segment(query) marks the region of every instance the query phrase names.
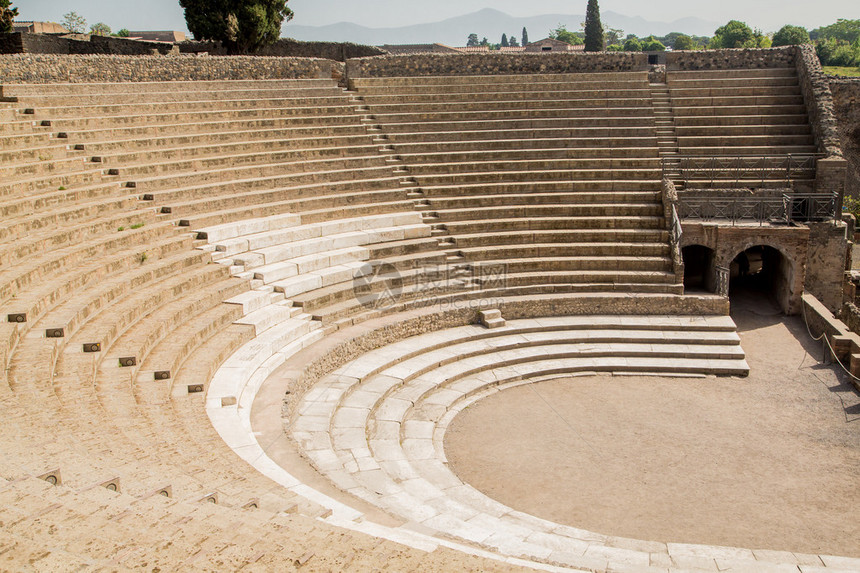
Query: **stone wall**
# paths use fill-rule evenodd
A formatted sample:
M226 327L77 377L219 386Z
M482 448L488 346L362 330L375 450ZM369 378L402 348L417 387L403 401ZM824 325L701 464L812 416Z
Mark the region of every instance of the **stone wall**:
M674 51L666 53L666 66L669 71L720 70L729 69L750 68L760 69L764 68L795 67L795 51L793 47L784 48L762 49L732 49L689 51Z
M233 57L161 56L145 56L81 55L69 56L24 54L20 55L0 55L0 83L61 83L222 80L263 79L330 78L339 76L342 72L343 64L329 60L306 58L283 58L240 56Z
M149 55L156 52L166 54L173 51L173 45L164 43L139 41L113 37L80 35L75 37L68 37L55 35L22 33L0 34L0 54L19 54L86 55L104 54L123 55Z
M791 48L797 52L796 67L799 81L806 105L810 123L820 152L829 157L842 157L832 96L827 76L824 74L814 48L810 44Z
M830 87L833 99L834 111L838 121L838 131L843 155L848 164L845 193L855 198L860 198L860 78L830 78Z
M278 57L323 58L343 62L349 59L385 55L385 51L375 47L351 43L325 42L306 42L289 39L282 39L274 44L266 47L256 54L257 56ZM217 43L207 42L188 41L178 44L181 53L195 53L206 52L212 55L228 55L227 51Z
M594 54L553 52L548 54L536 53L501 54L497 53L459 54L414 54L353 59L347 62L347 78L437 75L482 75L505 74L564 73L613 71L646 71L650 69L645 53L604 53Z
M848 260L848 226L843 222L806 223L810 230L807 260L807 268L805 284L805 290L813 295L832 312L838 312L843 302L843 284L844 274Z

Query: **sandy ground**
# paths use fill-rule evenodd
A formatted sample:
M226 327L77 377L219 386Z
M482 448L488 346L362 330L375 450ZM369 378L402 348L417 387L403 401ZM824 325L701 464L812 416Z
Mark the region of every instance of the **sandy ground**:
M835 367L820 365L821 347L808 336L801 317L782 317L761 300L733 299L733 312L752 371L748 378L656 378L597 376L554 380L502 391L470 407L455 420L446 437L446 452L453 470L466 482L506 505L543 518L601 533L654 541L697 543L860 557L860 398Z

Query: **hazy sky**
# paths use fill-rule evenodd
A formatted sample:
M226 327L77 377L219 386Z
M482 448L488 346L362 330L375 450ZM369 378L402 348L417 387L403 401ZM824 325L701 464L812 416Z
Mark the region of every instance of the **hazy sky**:
M439 0L431 2L421 0L290 0L289 5L296 13L295 22L307 25L319 25L348 21L372 27L387 27L435 21L490 7L518 16L538 15L550 13L581 14L585 12L586 0ZM860 19L860 2L856 0L819 0L815 1L773 0L710 0L706 2L686 0L600 0L601 10L618 12L630 16L641 16L648 20L669 22L686 17L698 17L706 20L723 23L731 19L739 19L767 31L774 31L786 23L797 24L812 28L834 22L838 18ZM74 9L91 24L102 21L115 29L168 29L185 30L183 12L176 0L13 0L13 5L18 7L21 20L59 21L64 13ZM578 27L578 22L569 24L571 28Z

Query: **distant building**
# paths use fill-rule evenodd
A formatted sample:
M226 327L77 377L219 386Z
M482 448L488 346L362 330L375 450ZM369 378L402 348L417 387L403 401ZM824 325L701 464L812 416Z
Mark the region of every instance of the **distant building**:
M459 49L437 43L433 44L420 44L384 45L378 47L393 55L399 55L425 53L461 53Z
M584 45L572 45L562 41L550 38L546 38L544 39L529 43L522 51L529 53L540 52L569 52L584 51Z
M142 40L151 42L176 43L182 42L186 40L186 35L184 32L176 31L129 31L129 38L131 39Z
M57 23L51 22L25 21L17 21L13 23L13 32L40 34L66 34L70 32L61 25Z
M488 46L467 46L465 47L455 47L456 50L462 53L486 53L490 51Z
M521 46L510 46L506 47L502 46L498 49L502 53L520 53L525 52L525 48Z

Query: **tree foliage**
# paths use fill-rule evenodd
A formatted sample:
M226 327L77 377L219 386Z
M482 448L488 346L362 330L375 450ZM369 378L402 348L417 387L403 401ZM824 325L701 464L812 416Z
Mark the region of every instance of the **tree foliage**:
M0 0L0 33L11 33L13 30L13 22L15 17L18 16L18 9L14 7L11 7L11 0Z
M110 27L104 23L100 22L91 26L90 30L90 34L100 36L110 36L112 31Z
M624 33L623 29L610 28L606 28L604 33L605 43L607 46L620 43Z
M519 47L519 43L515 35L512 34L509 38L508 42L510 47Z
M529 38L528 33L526 27L523 27L521 38L521 42L522 46L525 46L529 44Z
M293 12L287 5L288 0L179 0L180 5L185 11L185 17L188 28L197 40L207 40L220 42L233 53L252 53L278 40L280 36L282 24L292 18Z
M825 39L834 39L851 44L860 41L860 19L853 20L843 19L838 19L836 23L815 29L810 32L810 36L812 40Z
M674 50L693 50L695 46L693 39L689 36L684 34L680 34L675 37L674 42L672 46Z
M503 47L509 47L509 44L507 36L504 32L501 37L500 46Z
M471 33L468 37L466 45L468 47L474 47L479 46L479 42L478 37L476 33Z
M580 33L568 31L565 25L559 24L556 29L550 31L549 37L573 45L582 45L584 42L584 36Z
M71 12L64 14L62 24L70 33L84 33L87 29L87 20L72 10Z
M758 47L755 35L753 31L746 23L735 20L731 20L725 25L716 30L714 36L709 43L708 47L712 49L729 48L751 48Z
M117 37L127 38L130 36L130 32L128 29L124 28L119 30L116 34Z
M644 40L642 44L642 51L650 52L651 51L665 51L666 47L665 45L653 36L651 36Z
M638 52L642 51L642 44L638 38L633 37L626 40L623 46L623 51L632 52Z
M805 44L811 43L810 37L808 31L802 27L790 25L785 25L778 31L773 36L772 44L774 47Z
M585 35L585 52L596 52L603 51L605 47L604 31L601 22L599 8L597 0L588 0L584 29Z

